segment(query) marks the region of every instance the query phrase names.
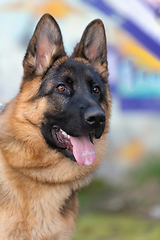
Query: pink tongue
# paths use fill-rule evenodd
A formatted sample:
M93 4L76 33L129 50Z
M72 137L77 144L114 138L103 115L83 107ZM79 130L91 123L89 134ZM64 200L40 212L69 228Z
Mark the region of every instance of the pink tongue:
M95 157L95 153L94 146L91 142L89 138L89 136L75 137L70 136L70 139L73 146L73 153L76 160L80 165L91 165L94 161Z

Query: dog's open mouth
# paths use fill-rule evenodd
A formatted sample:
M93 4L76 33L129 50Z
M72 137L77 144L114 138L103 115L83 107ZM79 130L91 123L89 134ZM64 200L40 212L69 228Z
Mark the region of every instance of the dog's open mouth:
M94 146L89 135L86 135L78 137L74 137L69 135L61 129L57 127L53 127L52 130L52 137L53 137L55 141L57 146L61 149L66 151L69 153L68 155L72 154L79 165L91 165L94 161L95 157L95 153Z

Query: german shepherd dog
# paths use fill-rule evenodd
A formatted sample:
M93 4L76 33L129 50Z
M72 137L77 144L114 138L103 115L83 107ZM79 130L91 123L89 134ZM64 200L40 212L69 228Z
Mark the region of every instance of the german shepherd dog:
M2 111L0 117L0 240L70 240L73 234L78 209L77 194L78 190L90 182L91 174L100 164L106 148L106 134L108 130L111 102L108 80L108 73L106 39L103 22L98 19L91 22L86 28L80 41L76 46L72 55L68 57L65 52L61 32L57 23L51 15L45 14L41 18L29 43L23 62L24 73L19 93Z

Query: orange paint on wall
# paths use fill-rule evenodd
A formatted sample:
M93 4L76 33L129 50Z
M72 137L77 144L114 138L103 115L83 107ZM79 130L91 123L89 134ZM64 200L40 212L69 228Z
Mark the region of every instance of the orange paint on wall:
M37 14L41 16L42 15L45 13L49 13L55 17L56 18L65 16L75 10L75 9L70 6L62 0L48 0L40 2L29 0L21 2L17 1L18 2L4 4L0 6L0 11L10 11L23 10L31 12L36 15L38 15Z
M136 139L132 140L122 147L118 153L118 159L120 159L126 162L136 162L140 160L144 154L145 150L145 148L143 144L144 143L139 140L139 139Z
M72 11L72 8L63 1L61 0L48 0L50 1L46 1L43 3L38 5L37 8L37 12L41 15L45 13L49 13L55 17L55 18L62 17L68 14Z

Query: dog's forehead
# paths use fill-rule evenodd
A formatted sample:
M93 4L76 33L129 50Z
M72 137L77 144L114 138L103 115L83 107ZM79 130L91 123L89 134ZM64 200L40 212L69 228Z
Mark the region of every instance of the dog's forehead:
M95 74L95 72L93 68L92 68L88 62L82 59L69 59L65 61L57 68L57 72L65 77L65 76L76 77L84 75L87 75L91 77L91 76Z

